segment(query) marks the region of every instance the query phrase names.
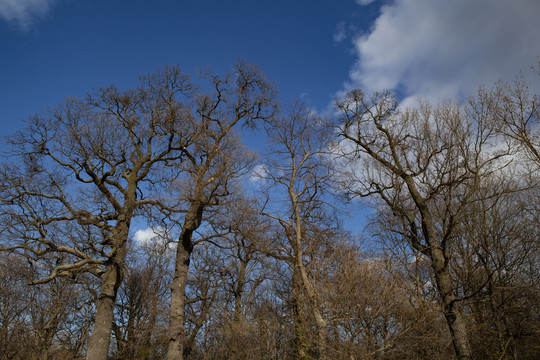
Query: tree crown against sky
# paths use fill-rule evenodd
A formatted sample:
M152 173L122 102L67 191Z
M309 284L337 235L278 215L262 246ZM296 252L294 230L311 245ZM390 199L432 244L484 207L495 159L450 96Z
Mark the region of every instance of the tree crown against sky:
M227 316L211 308L219 304L220 286L233 287L235 310L247 305L240 295L252 276L274 276L260 271L247 272L247 262L257 267L262 256L276 260L286 296L275 298L291 308L292 351L303 357L311 353L324 360L337 351L329 337L338 312L328 301L348 301L327 295L321 282L355 290L331 275L341 267L343 245L358 255L356 240L340 230L339 221L323 208L334 203L325 194L337 182L358 197L373 197L379 227L370 227L385 245L398 243L404 268L385 262L384 257L369 259L383 273L383 279L409 275L414 262L425 262L425 271L414 284L406 280L397 287L382 287L388 292L418 291L417 286L430 287L432 292L412 301L411 308L397 307L417 318L414 307L432 303L434 313L447 319L440 331L447 331L457 357L466 359L477 353L470 330L476 327L463 307L473 305L467 301L486 289L501 264L486 259L485 247L504 248L504 240L486 244L483 232L473 232L465 220L473 218L475 205L493 200L514 201L512 194L533 194L537 187L537 174L526 166L511 174L509 164L520 155L535 164L536 138L530 127L538 124L537 95L530 96L519 83L481 92L466 104L447 102L434 105L420 101L416 108L401 107L391 90L368 95L356 89L337 101L334 125L299 101L288 112L276 113L274 89L254 66L239 61L233 73L222 76L202 74L208 86L197 86L175 67L166 67L156 74L140 78L141 86L123 92L112 86L96 90L84 100L69 98L64 104L29 119L29 127L11 138L13 162L2 166L2 249L28 259L32 269L38 262L45 276L33 284L58 283L62 276L76 281L84 271L99 277L94 325L87 347L87 359L105 359L111 338L121 352L133 350L128 339L136 330L124 321L125 337L119 329L116 296L122 288L122 302L134 295L128 288L136 285L163 287L163 283L151 284L132 271L127 274L129 283L123 283L125 270L132 270L126 260L136 250L128 245L132 231L131 222L136 216L153 214L143 209L153 206L164 224L181 227L177 243L174 275L171 280L168 359L187 357L199 349L197 333L208 334L203 326L210 316ZM274 148L262 162L260 201L251 201L249 215L266 217L275 224L269 238L230 241L233 236L253 236L242 232L225 206L240 207L241 177L246 179L254 159L240 144L232 128L260 120ZM521 250L505 258L528 264L536 250L528 245L532 234L510 231L509 240ZM353 164L353 172L335 173L336 155ZM503 277L493 285L487 298L499 297L497 287L512 281ZM240 320L245 309L234 311L232 324L248 324ZM505 186L505 180L526 174L529 181L517 181ZM387 345L365 344L369 351L382 351ZM520 213L535 212L534 206L519 204ZM514 338L509 338L515 353L524 351ZM167 264L156 263L148 271L158 271ZM521 305L519 316L535 309ZM528 230L535 217L522 219ZM360 320L374 319L367 310ZM239 276L225 278L236 267ZM536 286L526 275L524 286ZM307 335L308 325L316 329L315 335ZM488 274L473 274L478 266ZM259 278L259 284L278 280ZM500 344L505 335L491 338ZM271 246L255 247L266 241ZM58 303L58 309L72 305ZM358 268L369 277L369 270Z
M129 178L141 173L136 133L146 132L153 116L92 132L93 124L112 125L105 115L81 127L69 120L95 108L114 108L120 119L130 109L154 108L157 118L167 113L156 99L140 97L137 91L122 92L113 87L97 90L89 107L70 99L56 108L67 124L58 127L34 117L34 130L25 137L32 145L20 151L22 161L2 169L6 178L17 179L13 188L3 187L6 205L20 204L18 213L5 213L36 231L26 232L4 226L4 234L23 237L44 249L62 250L55 243L73 242L76 248L67 255L45 260L41 275L74 259L82 259L74 268L56 268L70 278L79 270L92 270L103 279L97 306L108 300L110 330L102 332L101 339L108 341L114 332L119 350L133 333L132 312L114 313L114 298L120 288L124 264L133 215L139 213L136 204L158 205L154 197L169 179L182 180L184 187L168 188L193 207L192 217L177 216L188 257L176 258L185 266L184 280L189 286L185 303L174 302L172 309L186 308L185 327L172 326L169 335L179 330L178 345L191 338L176 354L219 351L211 342L214 333L235 352L247 344L273 349L273 354L290 354L295 343L299 352L324 357L325 352L349 356L358 350L387 355L394 345L405 359L436 344L441 354L423 353L430 358L451 354L451 340L466 358L469 340L476 355L535 353L527 334L534 334L535 304L537 249L529 239L538 208L516 196L499 201L517 207L514 215L504 213L498 202L480 204L499 216L495 224L478 217L472 203L494 195L489 185L476 192L477 178L490 172L484 158L475 156L474 125L451 121L468 117L457 108L435 105L448 97L461 104L483 82L489 90L496 79L511 80L521 71L530 82L531 94L538 94L538 77L530 77L530 67L538 63L538 3L533 0L436 2L419 0L329 2L307 0L258 4L242 0L237 2L131 2L128 6L119 2L0 0L1 44L7 55L0 58L0 98L6 134L19 127L16 121L72 95L82 98L83 92L111 82L120 88L133 88L133 77L167 63L180 63L190 74L209 65L219 74L239 56L260 64L269 78L277 83L284 103L300 95L314 115L333 115L332 98L344 99L348 90L360 87L368 94L389 87L404 104L416 108L416 96L428 97L444 120L436 128L420 111L390 118L395 127L378 124L367 130L366 146L378 148L371 152L408 168L404 172L376 158L368 166L373 182L363 188L383 195L376 206L396 200L399 205L377 211L380 228L373 227L384 244L397 244L403 258L364 260L356 248L350 250L361 259L343 258L337 233L325 232L319 237L315 226L308 231L296 220L295 232L262 230L278 246L301 240L296 249L313 244L309 254L298 252L293 267L274 264L268 274L258 271L271 295L255 291L264 300L249 304L241 295L242 276L224 278L227 269L242 268L243 255L252 250L242 242L226 241L239 257L216 250L200 238L216 224L204 224L203 206L216 206L240 187L227 176L247 175L252 156L229 158L233 150L244 151L234 135L219 143L220 124L212 114L221 116L232 109L220 102L216 109L211 86L193 100L192 112L180 107L169 113L181 113L190 129L210 128L209 137L187 136L157 148L150 175L162 178L145 182L135 192ZM516 104L525 99L512 85L485 94L501 99L497 120L498 134L519 155L523 149L532 168L537 157L537 110L530 110L530 121L524 116L513 117ZM383 299L400 298L383 310L361 293L355 293L355 280L330 274L349 267L365 277L368 286L380 281ZM248 314L246 328L232 333L227 323L242 316L237 310L231 318L225 309L230 304ZM120 307L133 299L129 287L145 281L131 267ZM179 159L159 156L171 146L188 161L175 168L186 176L177 176L169 165ZM304 211L319 207L317 183L309 182ZM536 174L531 171L523 197L535 198ZM154 334L144 341L165 350L167 338ZM289 190L292 207L274 208L288 215L303 186ZM70 146L45 147L43 137L55 142L54 132ZM214 84L227 98L230 82L212 77ZM159 197L161 211L178 204L178 198ZM396 281L393 287L369 274L375 269ZM397 155L379 134L382 128L387 140L397 140L401 147ZM351 290L351 299L329 296L335 289ZM245 143L258 148L260 139L245 131ZM45 164L38 159L53 150L61 156ZM510 226L516 213L524 224L522 233ZM82 335L93 322L78 319L77 331ZM206 246L194 255L192 269L188 270L193 244ZM244 333L258 334L259 346L245 340ZM390 97L384 110L393 113L399 109ZM25 311L16 324L25 329L37 329L25 323ZM92 182L98 191L77 191L77 180L81 189ZM76 170L71 183L59 169ZM172 130L166 125L156 125L150 132ZM154 308L148 318L167 317ZM37 197L33 190L48 191L52 196ZM161 264L147 264L149 272L160 270ZM166 293L162 283L145 284ZM104 162L105 155L118 156L119 161ZM233 260L227 265L218 258L220 253ZM522 263L532 269L528 272L517 270ZM477 346L483 336L491 346ZM233 233L226 220L220 228ZM157 298L148 297L139 303L149 304ZM291 141L309 133L294 133ZM210 173L204 159L213 160ZM274 179L286 180L278 170ZM463 327L470 329L464 342ZM49 174L42 169L54 163ZM426 330L434 336L424 341ZM426 327L413 326L418 319ZM15 193L24 186L22 198ZM317 328L316 336L305 331ZM106 137L125 141L107 142ZM233 296L224 287L235 288ZM167 335L165 325L157 329ZM147 136L137 139L149 144ZM13 143L24 137L10 137Z

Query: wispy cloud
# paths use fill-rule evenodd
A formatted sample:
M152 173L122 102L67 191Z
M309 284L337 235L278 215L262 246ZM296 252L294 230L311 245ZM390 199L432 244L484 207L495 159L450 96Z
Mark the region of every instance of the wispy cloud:
M27 31L37 19L42 17L49 12L52 7L59 1L57 0L0 0L0 17L8 22L17 24L22 30Z
M254 167L249 176L249 178L251 182L257 182L261 180L265 179L268 173L268 169L266 165L264 164L259 164Z
M346 39L346 29L345 22L340 22L336 27L333 37L333 40L338 43L339 43Z
M537 63L540 50L538 13L540 15L540 0L464 0L444 1L422 0L395 0L381 8L380 14L369 32L357 37L354 42L357 60L350 72L350 79L346 82L345 88L359 87L368 92L383 89L400 89L404 96L437 99L464 97L474 93L481 84L490 85L499 79L510 81L522 72L526 72ZM356 0L360 5L369 1Z
M374 2L376 0L356 0L357 3L361 5L368 5Z

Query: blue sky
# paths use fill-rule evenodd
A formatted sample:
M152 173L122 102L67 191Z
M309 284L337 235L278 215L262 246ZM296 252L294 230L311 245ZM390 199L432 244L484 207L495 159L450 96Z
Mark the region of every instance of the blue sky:
M275 0L271 1L231 0L0 0L0 136L8 135L23 125L23 119L72 95L81 96L94 88L111 84L124 88L134 84L136 76L154 71L164 64L178 63L189 74L209 65L217 73L226 72L239 57L258 64L269 79L277 84L283 102L289 102L300 95L319 112L329 111L333 98L345 90L359 86L368 92L384 88L394 88L407 101L420 96L435 100L446 98L463 98L474 93L480 84L492 85L498 79L511 80L521 72L530 79L533 90L540 93L540 76L534 75L530 68L538 65L540 49L540 0Z
M333 98L341 91L354 87L371 91L383 88L396 88L404 98L420 96L434 99L468 96L482 83L490 84L499 79L510 80L521 72L534 80L533 89L538 90L538 76L532 78L530 67L537 65L540 54L540 0L291 0L284 1L214 0L0 0L0 135L6 135L23 125L21 119L63 100L68 95L80 96L93 88L113 84L123 87L130 86L137 75L154 71L163 64L178 63L188 73L209 66L217 72L227 71L238 57L257 63L270 80L276 83L284 102L301 95L318 111L328 110Z
M163 64L178 63L185 72L193 74L197 69L209 66L218 73L228 71L239 57L258 64L269 79L277 84L282 97L286 102L302 94L316 107L326 106L347 77L350 66L354 59L350 43L336 43L333 38L337 25L344 21L367 26L377 7L360 7L353 1L345 1L338 7L331 1L302 0L262 2L245 0L225 1L191 0L159 0L153 1L121 0L0 0L0 43L0 104L3 135L10 132L23 118L63 99L66 95L81 95L95 87L113 84L123 87L131 85L137 75L154 71ZM23 11L19 17L7 17L10 2Z

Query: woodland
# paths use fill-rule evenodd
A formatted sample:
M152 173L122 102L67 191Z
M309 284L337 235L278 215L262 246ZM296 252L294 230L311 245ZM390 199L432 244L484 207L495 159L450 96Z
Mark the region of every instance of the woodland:
M540 359L540 154L539 95L530 92L528 84L539 79L540 65L533 76L482 88L468 100L402 102L391 90L367 94L358 89L340 95L330 112L322 115L300 100L282 104L275 86L253 65L239 60L228 74L205 71L191 77L174 64L140 77L132 88L102 87L80 98L71 97L27 119L23 128L5 139L0 167L0 359L169 359L290 359L349 360L372 359ZM246 137L264 139L264 150L248 148ZM148 229L150 237L135 236L142 229ZM357 232L344 224L358 223Z

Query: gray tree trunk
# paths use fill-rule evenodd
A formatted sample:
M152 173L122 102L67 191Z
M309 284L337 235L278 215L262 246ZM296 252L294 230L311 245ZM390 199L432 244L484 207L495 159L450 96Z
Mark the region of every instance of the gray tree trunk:
M307 343L306 334L306 330L302 314L300 298L303 286L299 268L298 266L294 266L292 277L292 287L291 291L292 295L292 305L295 335L295 357L300 360L304 360L308 359Z
M303 220L300 213L300 207L298 203L297 195L293 191L292 187L290 187L289 192L290 198L293 205L295 220L294 228L295 234L294 240L290 239L291 242L294 241L296 268L297 268L302 286L305 291L308 298L311 311L315 319L317 330L317 334L318 360L327 360L327 349L326 340L327 334L326 330L327 324L323 317L319 307L319 302L313 285L308 278L307 271L303 262L303 254L302 245L303 241L302 224Z
M129 220L119 223L115 229L115 236L113 240L113 248L118 249L111 259L111 263L107 265L105 272L101 278L101 284L94 325L94 329L89 338L87 349L86 360L107 360L114 314L117 292L122 282L124 261L127 249L127 238L129 230Z
M466 360L471 358L471 351L465 322L456 305L456 298L453 283L448 266L449 261L447 255L438 238L435 231L435 226L429 209L426 202L419 193L411 176L405 176L404 179L411 195L420 212L422 221L422 230L427 243L429 247L428 251L431 262L432 269L434 270L436 283L443 307L443 312L450 330L454 349L456 356L459 360Z
M121 270L116 264L108 267L105 273L102 277L102 282L97 306L93 332L89 338L87 350L86 360L106 360L107 358L110 342L110 338L113 320L115 303L116 301L117 290L121 282Z
M170 315L169 334L170 336L167 354L167 360L183 359L183 349L185 334L185 330L184 326L185 318L184 314L185 308L185 289L187 282L190 259L190 250L179 244L177 249L175 271L174 277L171 284L171 302Z
M451 334L454 350L458 359L462 360L471 359L471 352L466 325L462 315L456 305L455 297L453 293L453 286L447 266L440 267L440 259L433 262L433 267L436 273L436 281L441 297L443 307L443 311Z
M182 360L184 355L185 329L185 290L188 277L191 253L193 249L192 234L200 225L204 208L204 203L194 201L190 206L186 215L183 228L181 232L177 249L175 265L175 273L171 285L171 299L169 331L169 343L166 358L169 360Z

